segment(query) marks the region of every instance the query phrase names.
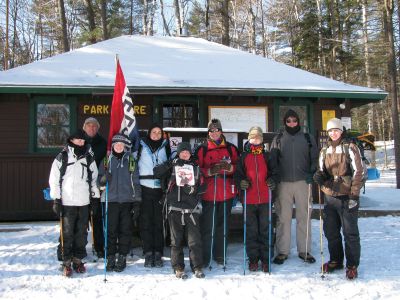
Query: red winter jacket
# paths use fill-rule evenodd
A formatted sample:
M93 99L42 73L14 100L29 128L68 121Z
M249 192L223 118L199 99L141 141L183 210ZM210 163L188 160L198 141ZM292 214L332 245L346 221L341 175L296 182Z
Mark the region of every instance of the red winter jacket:
M238 149L233 144L226 142L223 136L224 142L217 146L213 141L207 140L207 150L205 146L199 147L196 153L197 159L197 163L200 167L205 177L205 182L207 187L206 191L202 196L203 201L214 201L214 190L216 189L215 201L220 202L230 199L236 196L237 192L233 177L236 169L236 165L239 157ZM233 167L231 171L225 171L225 185L224 182L224 171L220 170L218 175L210 175L210 168L215 164L219 163L224 160L229 160ZM229 146L232 151L227 151ZM204 155L204 150L207 153ZM225 187L225 195L224 192L224 185Z
M246 192L246 204L260 204L269 202L269 190L267 185L266 180L269 175L267 162L265 153L256 154L248 153L243 153L237 167L237 173L239 182L244 179L249 181L250 185ZM242 194L242 201L244 196L244 192L240 194Z

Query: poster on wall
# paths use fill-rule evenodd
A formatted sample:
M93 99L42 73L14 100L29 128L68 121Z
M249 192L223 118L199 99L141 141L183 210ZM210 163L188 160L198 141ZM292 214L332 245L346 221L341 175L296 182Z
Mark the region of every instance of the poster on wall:
M351 117L342 117L341 119L343 126L347 129L351 129Z
M234 130L240 132L248 132L250 128L254 126L258 126L262 128L263 132L268 132L268 108L265 106L260 107L254 106L209 106L209 120L216 118L220 120L224 131L227 129Z
M335 118L335 110L322 110L322 122L323 130L327 130L327 123L330 119Z
M171 137L169 138L170 144L171 152L173 152L177 150L177 146L182 142L182 137Z

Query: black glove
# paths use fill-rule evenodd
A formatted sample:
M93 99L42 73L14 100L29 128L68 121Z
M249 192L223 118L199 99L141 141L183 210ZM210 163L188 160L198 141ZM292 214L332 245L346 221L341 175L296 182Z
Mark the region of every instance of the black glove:
M110 183L112 179L112 177L111 173L107 172L106 171L106 175L105 173L100 179L99 182L100 188L104 189L106 186L107 182Z
M316 171L313 177L314 181L319 185L321 186L324 185L325 181L329 180L328 179L327 175L322 171L318 170L319 171Z
M90 208L93 215L97 215L99 212L100 202L100 198L91 198L90 201Z
M60 218L62 215L62 204L61 199L55 199L53 203L53 207L52 208L54 212L57 216L58 217Z
M250 186L250 184L248 180L241 180L240 183L240 188L243 190L247 190Z
M221 169L221 165L219 164L213 164L215 165L211 166L210 171L210 175L213 175L218 174Z
M185 164L184 160L183 160L179 158L175 158L172 162L172 166L183 166Z
M220 164L220 166L221 170L230 171L231 169L232 164L226 161L222 161Z
M190 195L194 194L196 191L196 190L195 186L191 186L187 184L185 184L182 188L185 194Z
M308 173L305 180L307 184L312 184L313 182L313 177L312 173Z
M133 222L137 221L140 215L140 202L133 202L133 205L131 213L132 213L132 220Z
M269 189L272 191L276 189L276 183L274 179L270 177L271 178L267 178L266 183Z

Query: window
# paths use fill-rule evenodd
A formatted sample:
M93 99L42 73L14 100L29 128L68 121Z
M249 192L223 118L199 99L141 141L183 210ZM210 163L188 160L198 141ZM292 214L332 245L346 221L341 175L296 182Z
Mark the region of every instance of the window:
M162 108L162 123L163 127L182 127L180 128L189 127L197 127L197 110L193 104L189 104L185 103L186 104L163 104Z
M68 104L37 104L36 115L36 146L38 149L51 148L59 148L64 146L67 138L70 134L70 120L71 116L70 107Z

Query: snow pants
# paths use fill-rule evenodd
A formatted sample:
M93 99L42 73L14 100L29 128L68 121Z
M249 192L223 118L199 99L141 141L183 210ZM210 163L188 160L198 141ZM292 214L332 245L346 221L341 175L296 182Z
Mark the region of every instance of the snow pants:
M214 208L214 202L210 201L202 201L202 214L200 218L202 240L203 252L203 261L207 266L210 262L212 250L212 258L218 263L222 264L224 261L224 250L226 251L228 243L229 222L231 214L232 204L233 199L227 199L225 207L225 219L224 216L224 202L216 202ZM224 227L226 231L226 234L224 238ZM225 250L224 248L224 240L225 241ZM214 214L214 220L212 219Z
M93 232L94 240L93 239L94 249L92 250L95 250L97 254L104 252L104 242L103 221L102 205L99 201L95 201L91 203L91 207L90 208L92 213L90 222L92 223L92 228Z
M115 255L117 252L121 255L127 255L131 247L131 243L133 234L132 223L132 216L131 212L132 208L132 203L121 203L109 202L108 205L108 214L107 243L107 255Z
M153 189L146 187L142 185L142 198L139 221L140 231L140 235L143 242L143 252L146 253L150 252L154 254L156 252L163 254L164 241L163 230L163 217L162 213L163 205L163 193L162 189L158 188Z
M89 204L84 206L63 206L62 226L62 230L63 236L62 235L63 245L62 249L63 255L64 262L73 258L83 259L87 255L86 251L87 239L88 220L89 210Z
M309 185L304 181L288 182L282 182L278 185L277 198L275 205L277 217L276 240L276 250L278 254L290 255L291 228L293 211L293 204L295 204L296 214L296 233L297 249L298 253L306 253L307 225L308 228L307 252L311 252L311 242L310 217L308 217L307 210L311 210L312 196L308 197Z
M333 197L325 194L324 218L324 222L323 226L325 235L328 241L328 247L331 261L342 263L344 259L344 251L346 258L346 266L350 267L354 266L358 267L360 260L360 250L361 252L360 239L358 225L358 205L355 207L349 210L348 205L349 198L347 196L343 197ZM341 230L343 231L345 251L343 249Z
M200 227L200 214L194 213L191 215L188 213L183 214L177 211L172 211L168 213L168 218L171 235L171 265L174 270L178 269L183 270L185 266L184 263L184 254L183 249L186 240L188 245L189 251L190 265L193 270L203 267L202 246ZM183 222L181 221L183 216Z
M250 262L254 263L260 260L264 263L269 263L269 207L268 202L264 204L246 204L246 252ZM273 245L271 248L271 257L273 257ZM271 244L274 242L271 236ZM271 219L271 225L272 227L272 217ZM273 232L271 227L271 235Z

